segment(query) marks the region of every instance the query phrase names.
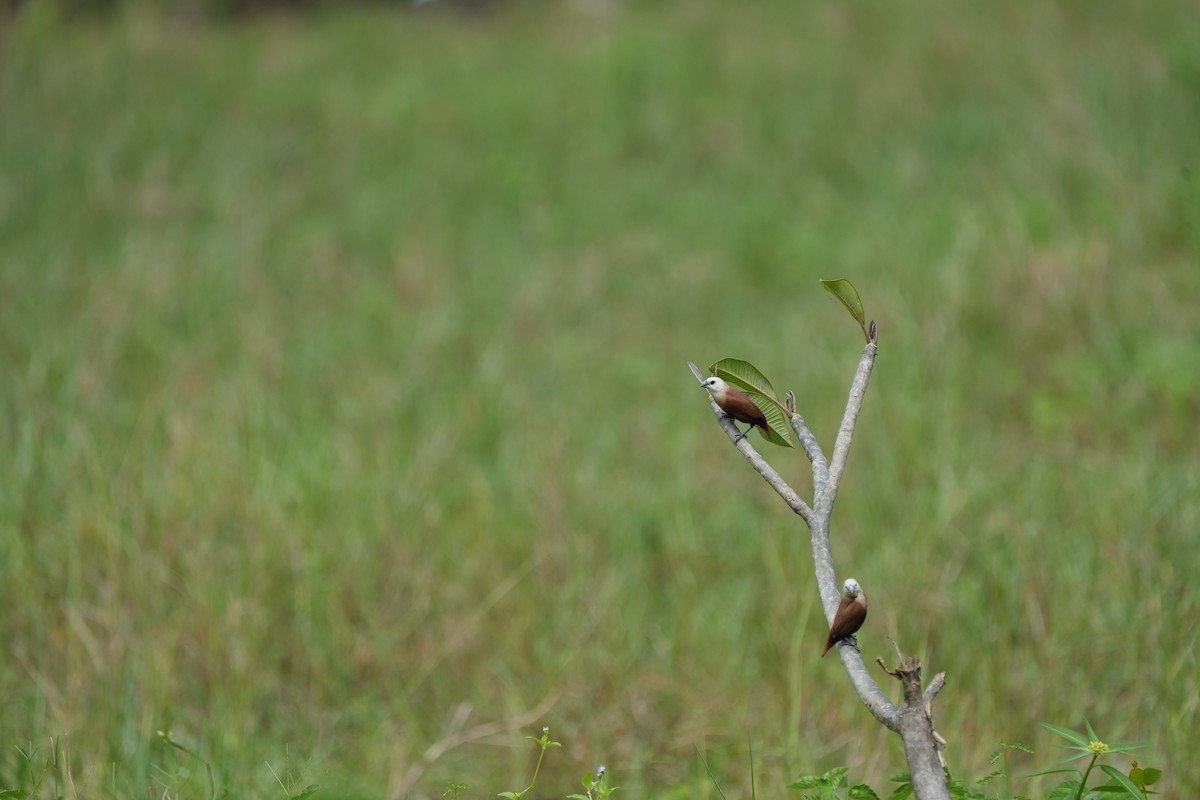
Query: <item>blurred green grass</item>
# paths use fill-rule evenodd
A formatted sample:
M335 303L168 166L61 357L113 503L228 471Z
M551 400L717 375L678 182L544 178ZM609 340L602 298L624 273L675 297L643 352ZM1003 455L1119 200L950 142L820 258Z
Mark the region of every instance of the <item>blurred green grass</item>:
M1200 41L1187 4L920 5L921 14L879 2L846 7L771 3L528 7L481 17L373 11L189 27L135 14L74 26L36 3L6 35L0 79L0 355L3 359L0 489L4 781L16 782L15 745L65 736L75 780L87 795L204 794L203 772L154 739L163 728L207 757L235 796L279 796L265 762L293 765L332 796L435 796L453 779L478 797L525 785L534 753L520 736L545 723L566 746L548 756L539 785L564 795L602 761L629 797L716 797L695 750L704 751L729 797L749 797L748 743L767 797L794 775L843 763L879 789L904 766L899 748L856 703L835 663L815 658L823 636L804 528L726 445L684 363L733 356L754 360L798 405L828 447L862 340L816 278L851 277L881 328L881 349L833 528L840 574L857 576L872 597L863 655L888 655L887 634L950 679L935 711L956 774L981 775L998 740L1034 745L1029 772L1059 758L1039 720L1074 726L1086 715L1111 740L1149 742L1144 763L1165 766L1175 787L1200 785L1189 745L1197 727L1200 344ZM531 726L420 761L467 707L470 726L516 718L548 696L557 702ZM807 490L802 455L771 449L773 461Z

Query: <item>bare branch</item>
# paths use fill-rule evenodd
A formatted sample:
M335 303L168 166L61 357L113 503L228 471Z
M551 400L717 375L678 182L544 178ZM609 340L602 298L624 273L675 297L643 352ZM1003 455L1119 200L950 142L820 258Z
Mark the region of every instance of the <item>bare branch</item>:
M802 416L793 412L790 418L790 423L812 465L814 486L818 494L828 479L828 463L819 443Z
M855 375L851 387L847 404L835 443L829 469L829 478L814 499L814 505L820 509L822 514L830 515L839 487L841 477L847 462L858 415L863 402L877 350L877 344L872 341L865 346Z
M808 504L785 481L756 450L750 442L748 436L742 436L741 432L731 420L710 397L710 403L721 425L739 450L747 459L751 465L795 512L811 525L812 511Z
M950 800L950 795L946 783L943 763L939 749L939 742L945 742L933 729L929 690L923 692L921 685L921 669L919 661L913 657L904 657L893 674L901 681L905 698L900 708L898 730L904 742L905 754L915 795L922 800ZM930 689L934 695L944 684L944 674L938 674L931 683Z

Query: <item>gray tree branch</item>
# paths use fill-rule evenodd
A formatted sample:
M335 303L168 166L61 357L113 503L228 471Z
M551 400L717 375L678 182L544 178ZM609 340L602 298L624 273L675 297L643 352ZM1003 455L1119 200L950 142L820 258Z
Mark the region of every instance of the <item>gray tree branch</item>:
M877 351L875 328L872 322L871 339L864 349L852 382L846 407L830 459L826 459L817 439L802 417L794 411L794 398L789 394L787 408L791 411L790 422L811 465L814 491L811 507L790 487L744 437L738 440L740 432L710 397L710 403L723 428L752 466L809 526L815 574L827 622L831 626L841 598L830 543L830 520ZM900 678L905 687L905 702L899 707L892 703L870 675L859 650L842 644L837 649L848 677L860 699L876 720L902 736L915 796L920 800L950 800L938 749L938 735L933 731L930 703L944 683L944 674L937 675L926 692L920 690L920 663L914 658L903 659L897 672L888 672ZM910 682L915 686L915 699L910 698Z
M793 510L811 525L812 511L808 504L786 482L757 451L750 442L749 436L742 436L740 431L733 422L710 397L710 403L722 427L753 467Z

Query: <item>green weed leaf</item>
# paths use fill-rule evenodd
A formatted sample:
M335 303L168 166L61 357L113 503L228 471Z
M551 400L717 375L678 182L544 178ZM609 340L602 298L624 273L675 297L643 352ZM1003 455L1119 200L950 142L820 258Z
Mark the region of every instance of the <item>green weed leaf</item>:
M1117 769L1108 764L1101 765L1101 769L1109 776L1110 780L1120 786L1129 796L1135 800L1143 800L1147 795L1125 775Z
M1043 728L1082 747L1086 748L1090 741L1082 734L1078 732L1048 723L1041 723Z
M788 783L786 788L793 789L810 789L825 785L824 779L820 776L814 775L808 775L799 777Z
M1131 769L1129 777L1136 784L1140 786L1150 786L1160 780L1163 774L1162 770L1155 768L1140 768L1136 767Z
M292 797L292 800L304 800L314 794L319 790L319 785L313 784L306 787L300 792Z
M843 766L833 768L822 776L822 780L829 786L838 787L846 786L848 783L847 776L849 771L848 767Z
M911 784L906 782L899 786L889 795L888 800L906 800L913 795L913 788Z
M1005 772L998 770L996 770L976 780L976 784L983 785L998 777L1004 776Z
M1046 800L1070 800L1075 797L1080 787L1080 780L1068 780L1060 784L1051 791Z
M869 786L865 784L858 784L850 788L849 793L850 800L880 800L878 794Z
M870 335L867 329L864 307L858 293L853 285L846 279L822 280L820 282L826 290L842 303L858 323L868 341L870 341Z
M1078 770L1070 769L1051 769L1028 774L1028 777L1036 777L1057 774L1062 774L1067 773L1078 774Z

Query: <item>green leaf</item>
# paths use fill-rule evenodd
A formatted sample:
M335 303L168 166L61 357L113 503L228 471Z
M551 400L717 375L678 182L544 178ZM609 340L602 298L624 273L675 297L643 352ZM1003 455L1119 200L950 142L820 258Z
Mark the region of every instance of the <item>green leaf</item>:
M892 782L903 783L911 783L911 777L909 773L902 773L892 777L888 780Z
M850 800L880 800L878 794L869 786L865 784L858 784L850 788L849 793Z
M300 792L292 797L292 800L304 800L317 792L320 788L318 784L313 784L306 787Z
M18 788L16 789L12 789L0 790L0 798L19 798L23 791Z
M1108 746L1107 753L1113 753L1124 752L1136 749L1141 749L1146 747L1146 744L1112 744Z
M834 787L840 787L848 784L847 777L850 768L844 766L832 768L821 777L827 784Z
M858 293L850 281L843 279L825 280L819 280L823 287L842 303L862 328L865 337L870 341L870 336L867 330L864 307Z
M751 800L756 800L755 772L754 767L753 750L752 743L748 741L749 753L749 761L751 790Z
M767 441L781 446L794 447L790 435L790 428L785 408L778 399L771 383L758 369L748 362L739 359L725 358L709 366L711 372L745 393L763 413L769 428L768 432L759 431Z
M1075 731L1058 726L1042 722L1042 726L1049 731L1078 745L1085 748L1089 745L1089 740L1082 734Z
M1126 776L1114 767L1110 765L1101 765L1101 769L1108 775L1111 780L1118 784L1127 792L1129 796L1135 800L1144 800L1146 796L1144 792L1137 786Z
M906 800L913 795L913 788L911 783L906 782L899 786L889 795L888 800Z
M1029 774L1025 777L1036 777L1057 774L1069 773L1076 774L1080 774L1078 770L1072 769L1052 769Z
M998 777L1004 776L1005 772L998 770L996 770L976 780L977 785L983 785Z
M509 792L502 792L497 796L508 798L508 800L516 800L522 796L522 793L507 791Z
M1080 787L1080 781L1076 780L1065 781L1054 788L1048 796L1047 800L1070 800L1075 797Z
M724 358L710 365L710 371L732 385L747 392L752 392L766 396L779 403L775 390L768 379L753 365L746 361L732 358Z
M763 396L750 392L746 392L747 396L762 410L767 422L769 430L765 432L760 429L760 434L770 443L791 448L794 447L789 434L790 428L784 411L775 403Z
M1089 737L1089 742L1096 742L1101 741L1100 738L1091 725L1089 720L1085 719L1085 727Z
M786 788L793 789L808 789L826 785L823 776L808 775L799 777L788 783Z
M1134 768L1130 774L1130 778L1137 784L1141 786L1150 786L1160 780L1163 774L1162 769L1152 768ZM1137 772L1137 777L1134 776Z

